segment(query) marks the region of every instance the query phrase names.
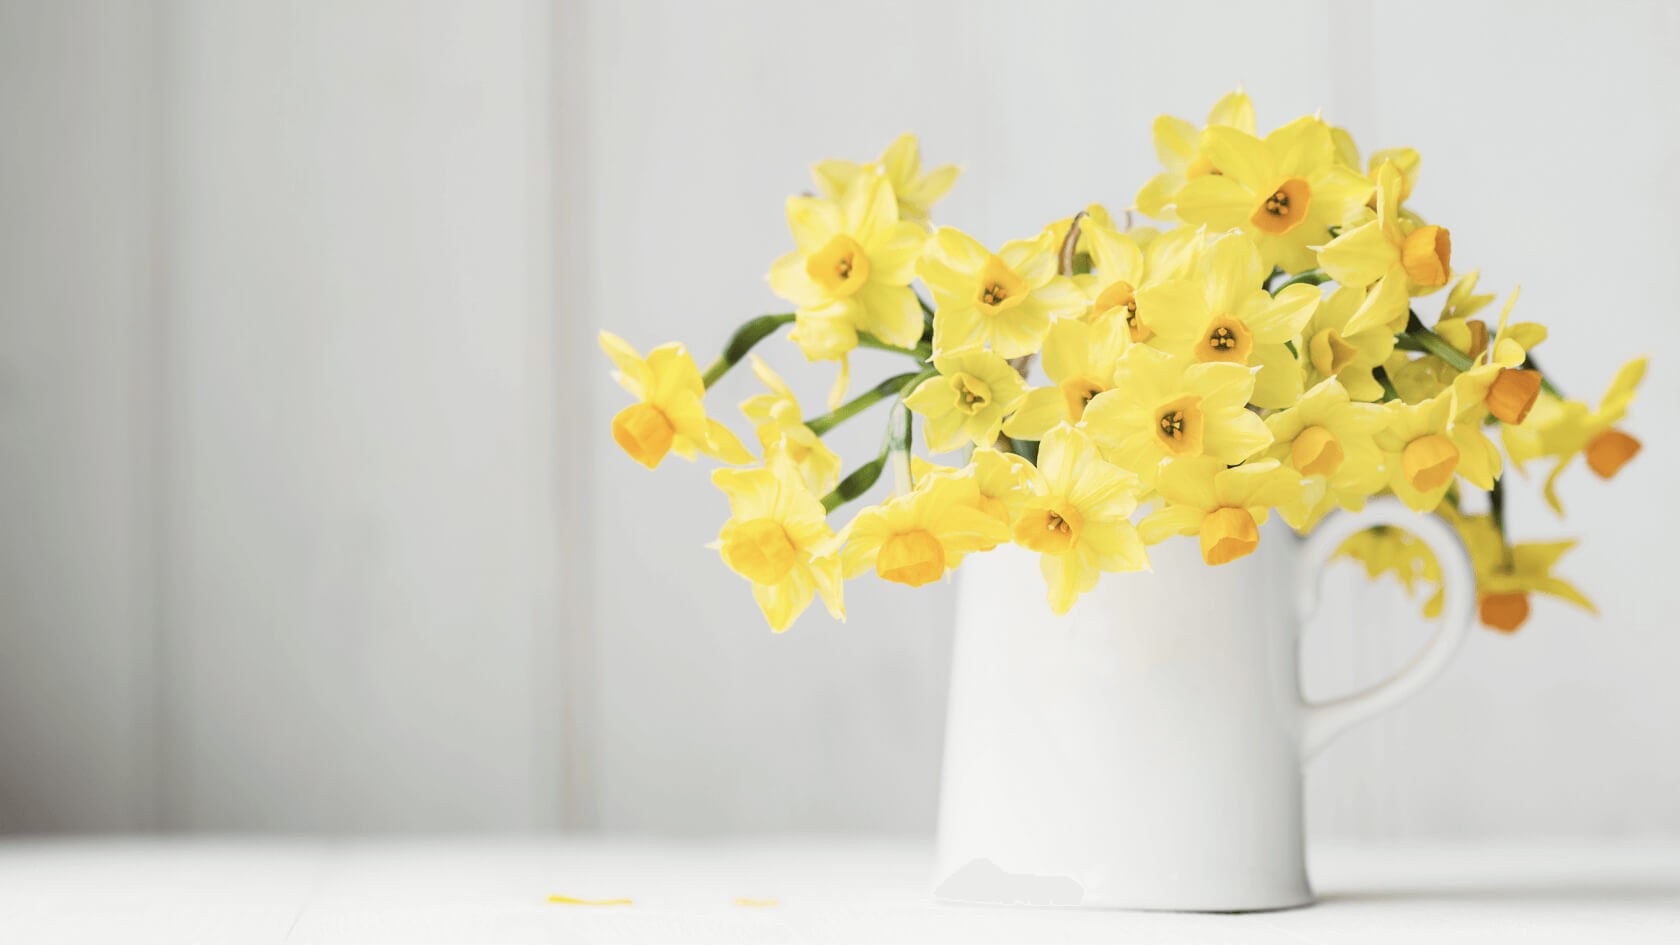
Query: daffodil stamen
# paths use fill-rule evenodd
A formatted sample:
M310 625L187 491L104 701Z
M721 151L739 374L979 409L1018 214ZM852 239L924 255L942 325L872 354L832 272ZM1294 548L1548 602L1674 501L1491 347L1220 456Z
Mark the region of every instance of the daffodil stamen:
M844 234L837 234L829 239L821 249L806 258L806 274L834 298L847 298L856 293L868 280L870 267L868 258L862 246L853 238Z
M1084 375L1066 380L1058 386L1064 397L1066 416L1069 422L1076 423L1082 419L1085 408L1093 397L1109 388L1099 382Z
M1222 362L1247 365L1253 352L1254 344L1253 334L1242 320L1226 316L1217 316L1210 324L1195 351L1196 360L1200 362Z
M1029 503L1014 531L1015 541L1030 550L1045 554L1066 554L1078 540L1083 527L1083 519L1076 507L1064 499L1036 498Z
M957 373L950 378L950 383L957 395L957 408L971 416L986 409L992 400L991 389L982 379L966 373Z
M1199 455L1202 451L1202 438L1203 416L1199 397L1193 395L1181 398L1163 406L1157 414L1157 435L1169 454L1175 456Z
M1311 186L1302 178L1290 177L1275 186L1263 199L1250 216L1250 222L1260 231L1274 236L1286 234L1305 221L1311 202Z

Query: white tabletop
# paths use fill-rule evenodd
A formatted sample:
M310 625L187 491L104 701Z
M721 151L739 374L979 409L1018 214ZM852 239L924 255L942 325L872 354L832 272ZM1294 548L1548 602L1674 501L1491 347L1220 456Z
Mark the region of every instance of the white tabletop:
M211 839L8 840L0 843L0 943L216 943L638 943L1121 942L1158 943L1405 943L1680 943L1680 845L1555 843L1319 846L1311 866L1321 903L1301 910L1232 916L985 908L934 904L926 897L932 857L927 846L908 842L844 840L667 841L564 838L516 839L313 840ZM590 900L632 900L626 905L552 904L551 894Z

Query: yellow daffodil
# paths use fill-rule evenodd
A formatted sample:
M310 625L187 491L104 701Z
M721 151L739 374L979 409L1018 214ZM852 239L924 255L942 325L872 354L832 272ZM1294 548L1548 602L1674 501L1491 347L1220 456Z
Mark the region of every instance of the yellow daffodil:
M1400 582L1409 596L1415 596L1420 584L1432 593L1425 600L1423 616L1432 619L1439 616L1444 606L1444 590L1439 563L1427 543L1405 530L1385 525L1362 530L1346 539L1333 557L1353 559L1361 563L1370 579L1375 580L1392 573Z
M766 363L754 354L752 364L755 375L769 388L768 392L754 395L741 404L742 413L754 423L756 435L767 457L773 451L780 450L795 464L810 491L819 496L827 494L838 484L841 460L804 422L801 408L791 389Z
M1388 415L1386 426L1376 436L1377 445L1383 450L1390 488L1413 510L1427 512L1436 509L1459 469L1461 459L1460 450L1453 438L1454 401L1449 390L1419 404L1407 404L1396 401L1385 405Z
M1259 526L1266 522L1270 508L1296 503L1301 486L1296 475L1273 460L1259 460L1228 468L1216 458L1204 456L1176 459L1164 464L1156 490L1166 503L1143 520L1138 527L1144 542L1154 544L1176 534L1198 534L1203 558L1208 565L1225 564L1254 552L1259 543Z
M1305 484L1299 501L1279 509L1286 521L1300 531L1308 530L1333 508L1361 510L1367 498L1384 488L1386 481L1381 454L1374 437L1388 422L1388 413L1381 405L1353 401L1338 381L1331 377L1309 390L1294 407L1269 415L1265 422L1274 439L1266 455L1296 472Z
M875 162L864 164L845 160L833 159L818 162L812 169L814 180L822 196L838 200L859 177L873 174L883 176L889 181L896 198L899 218L921 224L928 219L931 206L945 195L955 182L960 172L955 165L944 165L922 173L919 144L914 135L906 133L895 139Z
M698 452L736 465L751 462L752 457L727 426L706 416L702 401L705 390L702 375L682 344L666 344L653 349L645 360L621 338L607 331L599 332L599 344L618 369L613 378L640 402L620 410L611 423L613 438L633 459L650 469L656 468L670 451L692 461Z
M1066 614L1080 594L1093 589L1101 573L1148 569L1147 554L1129 517L1136 508L1139 483L1135 476L1105 461L1085 433L1066 425L1047 433L1041 443L1036 474L1031 476L1032 492L1014 524L1014 543L1040 554L1040 567L1048 587L1048 600L1054 613Z
M1542 395L1525 423L1503 427L1503 438L1507 450L1518 467L1539 457L1556 457L1556 464L1545 482L1544 495L1549 505L1561 516L1564 512L1556 488L1559 477L1578 455L1585 454L1588 467L1602 479L1610 479L1643 448L1640 440L1616 427L1625 417L1646 370L1647 358L1641 357L1628 362L1617 373L1595 412L1585 404Z
M972 478L964 476L942 476L929 478L924 487L862 510L844 531L842 558L846 577L853 577L872 567L883 580L918 587L938 580L958 565L965 555L993 547L1009 538L1009 526L980 508L978 487Z
M1213 162L1201 151L1201 130L1187 120L1161 114L1153 122L1154 151L1165 170L1146 183L1134 200L1139 211L1155 219L1172 222L1178 218L1172 207L1177 194L1189 180L1214 172ZM1239 90L1224 95L1210 110L1206 125L1226 125L1251 135L1255 132L1255 117L1252 102L1247 94Z
M1382 288L1372 291L1356 287L1341 286L1322 301L1302 331L1300 349L1305 384L1311 386L1330 378L1336 378L1354 400L1378 401L1384 398L1385 391L1373 372L1394 353L1395 334L1375 313L1386 310L1390 302L1379 298ZM1396 284L1385 291L1393 292L1399 288Z
M1399 206L1402 178L1400 170L1391 163L1378 168L1375 213L1363 212L1367 219L1345 229L1318 252L1318 265L1342 285L1365 286L1390 279L1406 286L1406 296L1423 295L1445 286L1451 277L1451 243L1449 230L1441 226L1421 225L1402 216ZM1403 302L1384 314L1393 330L1403 329L1407 319L1407 306Z
M1068 234L1076 219L1080 221L1080 229L1075 242L1075 259L1084 254L1088 261L1092 253L1091 242L1091 231L1093 227L1103 227L1112 230L1116 227L1111 213L1102 204L1088 204L1083 213L1058 220L1046 227L1051 243L1059 248L1064 246Z
M932 294L935 305L933 347L935 355L988 343L1003 358L1019 357L1037 351L1054 319L1083 315L1087 303L1071 279L1057 275L1059 246L1048 229L1036 239L1010 241L994 254L967 235L951 227L939 228L916 269Z
M1472 355L1472 367L1454 378L1453 385L1462 417L1480 419L1473 409L1479 406L1505 424L1521 424L1537 401L1541 390L1542 378L1538 371L1525 368L1529 350L1546 337L1545 327L1532 323L1510 324L1509 317L1521 290L1514 288L1502 312L1495 337L1481 352Z
M1006 417L1024 397L1024 381L1014 367L993 352L976 347L935 357L933 365L940 373L923 381L904 401L909 407L926 418L925 431L929 449L943 453L967 443L989 447L997 438Z
M1044 344L1041 363L1053 384L1030 390L1002 429L1010 437L1039 441L1052 427L1063 422L1076 424L1081 421L1087 403L1096 395L1111 388L1114 371L1127 345L1127 328L1123 318L1108 318L1091 324L1075 319L1060 320L1053 325Z
M1114 389L1096 395L1085 408L1083 423L1108 460L1136 474L1146 488L1154 485L1162 459L1208 455L1227 465L1239 464L1270 444L1270 434L1263 421L1246 407L1255 383L1247 368L1223 362L1200 363L1143 345L1132 345L1121 358L1115 372Z
M1459 276L1448 293L1437 322L1437 332L1442 334L1445 323L1456 322L1465 322L1496 298L1494 293L1476 294L1476 289L1479 278L1479 270L1472 270ZM1469 347L1455 343L1455 347L1469 352Z
M1516 632L1530 615L1530 596L1537 593L1563 600L1596 614L1596 607L1573 584L1552 574L1552 569L1564 554L1575 546L1575 541L1507 543L1496 524L1487 515L1469 516L1449 515L1464 539L1476 574L1480 619L1483 624L1505 633Z
M1139 318L1148 328L1147 343L1187 355L1195 361L1259 367L1250 401L1262 408L1282 408L1294 402L1301 394L1301 369L1288 344L1300 334L1319 304L1322 295L1316 286L1299 284L1282 289L1275 298L1260 287L1272 269L1262 262L1259 251L1247 237L1233 231L1208 243L1197 270L1190 279L1173 280L1139 290L1137 297Z
M858 332L867 332L892 345L912 348L921 338L924 318L910 283L914 277L916 261L928 236L918 225L900 220L892 186L883 175L859 175L837 200L798 196L787 199L787 218L798 249L776 260L768 276L773 291L798 306L792 338L812 361L841 359L856 346Z
M967 466L959 468L939 466L916 457L911 460L916 489L925 488L930 479L942 477L969 478L976 486L976 507L1009 527L1013 527L1031 491L1034 473L1032 465L1018 455L987 448L975 448Z
M845 618L835 537L827 524L821 502L809 492L792 464L784 461L753 469L715 469L712 480L729 498L731 513L715 544L728 568L751 581L755 598L774 632L783 632L810 603L814 594L820 594L827 609L837 620Z
M1200 152L1211 162L1212 170L1187 182L1174 198L1178 218L1220 230L1239 228L1255 242L1266 267L1279 266L1290 272L1301 272L1319 264L1311 248L1329 239L1331 226L1341 225L1349 210L1364 203L1372 189L1363 176L1338 164L1328 126L1320 118L1304 117L1272 132L1263 140L1229 126L1210 126L1200 134Z
M1095 274L1090 284L1093 291L1090 319L1098 323L1113 315L1123 317L1134 337L1142 332L1142 327L1136 320L1137 307L1135 293L1145 283L1145 254L1137 241L1105 221L1088 216L1082 224L1082 239L1087 243Z

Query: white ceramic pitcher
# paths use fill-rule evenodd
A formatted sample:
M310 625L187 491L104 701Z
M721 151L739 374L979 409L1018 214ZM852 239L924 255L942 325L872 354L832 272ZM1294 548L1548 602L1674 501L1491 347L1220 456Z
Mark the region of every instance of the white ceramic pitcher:
M1339 732L1408 698L1442 669L1472 624L1474 577L1462 542L1447 523L1382 498L1359 513L1335 513L1303 541L1280 523L1267 525L1258 551L1224 567L1205 566L1194 538L1179 538L1151 549L1154 572L1107 575L1062 618L1049 612L1035 555L1010 545L966 560L961 570L941 802L937 897L952 901L1219 912L1289 908L1313 901L1304 866L1301 765ZM1326 703L1307 703L1299 689L1297 649L1301 626L1317 605L1319 579L1332 552L1350 535L1373 525L1392 525L1415 533L1435 551L1445 582L1445 609L1438 632L1408 667L1366 691Z

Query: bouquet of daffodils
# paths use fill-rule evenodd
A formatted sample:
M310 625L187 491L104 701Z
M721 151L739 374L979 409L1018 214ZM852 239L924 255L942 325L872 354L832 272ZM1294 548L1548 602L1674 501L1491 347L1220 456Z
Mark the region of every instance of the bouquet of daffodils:
M1646 362L1628 362L1597 406L1565 398L1533 357L1546 328L1513 319L1514 287L1494 320L1478 316L1495 297L1477 292L1477 272L1454 273L1450 232L1410 209L1421 166L1417 151L1401 147L1361 158L1348 132L1313 115L1258 136L1251 101L1239 91L1218 101L1203 128L1166 115L1154 122L1154 146L1165 168L1137 193L1135 210L1162 224L1138 227L1094 205L1027 238L990 248L956 228L929 224L930 208L956 181L954 166L923 171L915 138L900 137L873 163L830 160L813 167L817 195L790 196L785 212L795 248L770 265L769 285L794 311L747 320L703 373L680 343L658 346L645 357L606 331L600 341L635 402L612 420L613 437L635 461L655 469L669 452L725 462L711 476L731 507L716 544L726 566L746 580L772 629L783 631L816 597L843 619L843 581L872 570L880 579L918 587L945 577L967 557L1012 542L1039 555L1051 609L1062 614L1106 572L1147 569L1149 545L1194 535L1207 565L1218 566L1251 554L1272 511L1303 532L1335 508L1357 510L1372 496L1390 491L1418 512L1436 512L1459 528L1476 564L1481 622L1504 632L1520 627L1537 592L1591 608L1591 603L1552 569L1574 542L1512 543L1504 536L1504 468L1550 460L1544 495L1558 513L1557 477L1578 456L1607 480L1641 449L1621 426ZM828 412L810 417L768 364L751 358L766 391L740 404L756 435L757 455L706 410L705 391L783 326L806 359L839 366ZM1395 574L1411 589L1440 581L1425 546L1394 529L1371 529L1342 546L1374 576ZM881 450L849 470L821 437L882 400L891 403ZM859 346L901 355L906 369L847 399L848 354ZM829 516L870 493L885 473L891 486L838 529ZM917 417L930 454L955 454L947 465L910 456ZM1447 289L1437 312L1415 301Z

